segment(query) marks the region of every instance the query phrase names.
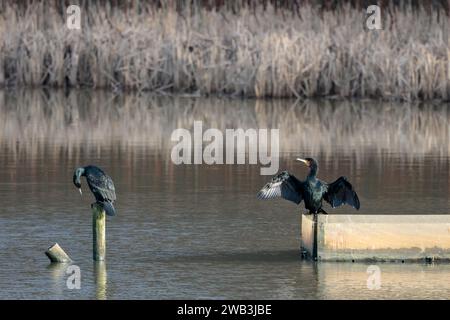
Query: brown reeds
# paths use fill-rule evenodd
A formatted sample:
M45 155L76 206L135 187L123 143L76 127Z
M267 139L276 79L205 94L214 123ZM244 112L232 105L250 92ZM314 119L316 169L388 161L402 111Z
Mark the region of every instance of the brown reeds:
M117 6L110 1L91 2L82 0L82 30L71 30L66 27L64 7L52 5L44 1L30 1L25 7L3 0L0 17L0 86L7 87L31 86L109 88L117 91L130 90L144 90L162 93L181 92L203 95L222 94L250 97L315 97L319 96L360 97L409 100L436 99L448 100L450 95L450 52L448 44L449 22L445 5L433 8L420 5L384 6L382 13L382 30L369 31L365 26L366 14L362 7L345 3L327 11L327 1L321 6L308 2L244 1L238 7L237 2L200 1L190 5L176 6L177 1L128 2Z

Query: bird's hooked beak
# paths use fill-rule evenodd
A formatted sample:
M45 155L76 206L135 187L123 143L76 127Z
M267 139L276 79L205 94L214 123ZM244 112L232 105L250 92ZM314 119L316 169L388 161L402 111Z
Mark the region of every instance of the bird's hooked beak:
M80 196L82 196L82 192L81 188L77 189L79 190Z
M301 158L297 158L296 161L299 161L305 163L305 165L309 167L309 161L306 160Z

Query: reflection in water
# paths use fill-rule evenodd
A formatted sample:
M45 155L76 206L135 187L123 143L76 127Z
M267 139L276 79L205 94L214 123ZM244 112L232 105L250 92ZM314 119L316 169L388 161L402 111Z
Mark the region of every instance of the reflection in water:
M204 121L204 128L279 128L281 141L280 169L287 168L301 178L307 170L293 161L296 157L313 155L320 162L320 178L331 182L341 174L350 177L360 196L362 214L445 214L450 212L449 115L446 105L413 105L375 102L299 101L272 101L159 97L132 95L114 96L104 92L71 92L67 97L58 92L27 91L15 93L0 92L0 250L22 243L20 252L0 251L0 298L128 299L137 298L290 298L301 299L334 298L440 298L448 294L449 265L380 265L383 282L381 290L374 292L366 288L367 273L364 265L340 264L317 264L301 261L299 253L299 208L286 201L261 202L256 199L256 193L269 178L261 175L259 165L174 165L170 160L170 136L174 128L192 128L194 119ZM91 194L80 197L72 182L73 168L92 163L101 167L114 178L117 193L116 216L107 218L107 239L108 275L105 264L92 264ZM63 243L82 271L81 290L67 290L63 265L46 268L48 261L42 251L54 242ZM343 207L332 212L349 213ZM135 251L130 255L130 243Z
M53 293L58 296L63 296L64 289L65 290L67 290L67 286L66 281L67 277L66 272L68 266L70 266L70 263L50 263L47 267L47 268L50 272L52 282L51 284Z
M250 100L158 97L147 95L125 95L117 96L104 92L86 92L72 91L67 97L61 92L46 93L41 91L29 91L10 93L0 91L0 143L8 145L8 152L16 153L25 148L30 156L36 156L41 150L43 142L51 142L54 156L66 151L75 156L81 152L80 147L90 145L95 148L114 145L123 148L138 144L159 151L163 148L171 146L170 135L175 128L192 128L194 119L204 121L204 128L212 127L220 129L231 128L280 128L281 151L306 149L316 154L321 152L330 155L337 149L347 152L361 154L366 150L423 155L430 152L449 156L450 134L449 126L450 114L446 104L403 104L391 102L314 100L306 101L278 100Z
M101 300L106 300L107 298L107 281L106 262L104 261L94 261L94 272L95 276L96 292L96 299Z
M319 295L331 299L413 299L419 296L426 298L443 299L449 299L450 286L449 282L444 280L450 276L450 264L445 264L436 265L430 264L399 264L381 263L377 265L380 269L380 289L369 289L367 285L367 280L369 276L367 272L368 264L336 263L323 263L318 267L320 280L320 285L318 289ZM349 291L344 289L349 287Z

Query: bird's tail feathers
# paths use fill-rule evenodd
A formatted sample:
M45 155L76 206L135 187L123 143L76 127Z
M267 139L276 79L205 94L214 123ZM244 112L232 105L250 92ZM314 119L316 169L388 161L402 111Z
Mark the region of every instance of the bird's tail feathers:
M116 214L115 209L112 203L113 202L105 201L100 203L105 211L107 215L112 216L114 216Z

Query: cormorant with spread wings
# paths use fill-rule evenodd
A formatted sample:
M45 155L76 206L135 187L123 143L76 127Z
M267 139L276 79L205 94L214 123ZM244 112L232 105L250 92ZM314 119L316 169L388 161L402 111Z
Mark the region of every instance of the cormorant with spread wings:
M305 208L312 214L322 213L327 214L322 207L322 200L326 201L334 208L346 203L359 211L360 206L360 202L358 197L352 186L344 176L331 183L323 182L317 179L318 165L317 161L311 158L301 159L299 158L295 160L305 163L310 169L305 181L301 181L287 171L284 171L275 176L258 192L257 197L260 199L268 199L280 197L298 204L303 200L305 204Z

